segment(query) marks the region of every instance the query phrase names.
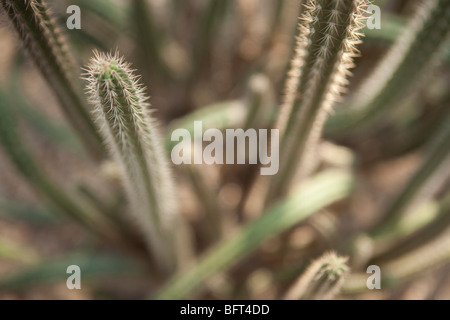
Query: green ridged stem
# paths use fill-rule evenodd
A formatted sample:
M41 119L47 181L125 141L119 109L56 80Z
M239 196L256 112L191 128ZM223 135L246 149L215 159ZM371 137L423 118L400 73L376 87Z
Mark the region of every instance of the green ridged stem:
M99 17L106 22L113 28L117 28L118 30L122 30L125 28L127 21L127 16L128 8L126 7L128 4L124 6L114 1L106 0L78 0L74 1L66 1L71 4L75 4L80 6L82 10L85 9Z
M76 67L68 51L66 43L50 14L44 0L22 0L18 1L8 0L2 0L1 4L19 35L25 47L58 99L68 120L94 158L99 159L102 155L103 149L99 135L96 131L88 110L83 101L76 84L77 78Z
M190 76L191 80L200 74L203 69L205 58L211 47L213 42L217 35L216 33L225 19L229 6L234 2L227 0L211 0L207 2L206 7L202 13L202 16L200 17L198 27L197 26L193 50L194 67Z
M131 207L131 217L135 219L150 250L154 256L159 270L163 272L171 272L175 267L174 235L177 225L177 199L168 161L156 122L150 114L144 89L138 82L137 78L132 72L129 65L116 55L107 55L95 52L95 56L91 61L87 69L88 92L90 97L90 103L94 106L97 117L97 124L109 148L111 156L119 165L128 199Z
M376 255L371 259L376 262L389 260L408 252L412 251L416 248L421 246L431 241L438 236L444 233L448 229L450 228L450 192L441 200L432 202L429 207L436 210L436 217L431 221L417 230L416 230L404 237L395 239L389 247ZM376 242L374 247L377 247Z
M268 193L270 201L287 191L296 173L301 177L307 176L311 168L312 155L321 135L322 129L328 114L347 83L347 78L350 74L349 69L353 67L353 59L357 54L356 45L360 43L360 35L359 30L363 28L364 10L370 2L355 0L308 0L305 5L305 9L301 17L302 22L299 26L299 35L286 86L285 98L280 113L276 127L281 130L280 151L280 172L271 179Z
M412 202L416 197L423 187L434 175L439 168L449 159L450 153L450 112L447 112L447 115L437 129L428 145L427 154L420 168L406 184L399 194L388 207L383 215L383 219L379 224L370 234L375 237L381 237L391 232L399 222Z
M429 271L436 269L450 262L450 235L448 231L446 233L429 243L404 254L396 257L391 260L387 261L380 265L381 273L381 289L387 289L395 287L407 281L414 280L417 276ZM357 273L349 276L343 287L342 292L345 294L356 294L368 291L366 282L370 274L363 274Z
M0 143L11 162L22 175L34 188L39 194L43 195L48 202L60 211L95 233L100 234L111 240L116 240L117 238L107 222L101 220L97 212L88 208L78 201L70 197L58 186L44 173L28 149L17 131L18 122L14 112L9 105L10 103L0 91Z
M181 299L186 298L204 282L210 277L232 266L259 246L264 240L277 235L303 221L316 212L325 207L350 195L354 186L354 177L343 171L330 170L314 177L301 188L293 192L291 196L267 210L258 220L242 228L229 238L222 241L210 249L198 262L195 266L186 272L175 275L161 290L157 295L156 299Z
M275 110L275 98L274 90L270 81L264 74L257 74L249 78L247 99L248 109L246 119L244 125L244 130L251 129L257 129L271 127L269 119L273 118L272 116Z
M320 258L314 261L291 288L288 291L284 298L286 300L327 300L331 299L338 293L342 286L349 271L347 263L348 258L341 257L332 252L331 253L327 253Z
M327 125L327 132L330 134L365 128L364 124L379 119L383 112L393 108L398 101L412 90L436 59L441 57L446 46L449 42L450 30L450 2L446 0L431 0L425 2L419 7L418 11L392 48L367 80L365 80L358 90L345 105L347 106L330 119Z
M25 268L21 270L9 273L0 279L0 292L11 292L26 289L32 286L37 286L50 283L65 283L69 275L65 272L69 266L76 265L80 267L83 281L89 279L94 280L100 277L122 277L138 273L144 273L131 261L129 261L120 256L115 256L97 253L77 253L66 256L54 258L50 260L42 260L34 265Z
M164 44L161 30L156 27L150 5L147 0L132 0L132 10L136 33L139 46L142 50L141 54L143 70L156 72L159 77L164 77L169 80L173 78L172 72L166 64L163 58L163 52Z
M165 146L168 151L172 150L180 141L171 141L172 133L175 130L181 128L188 130L193 137L194 133L194 121L202 121L204 130L215 128L221 130L233 128L240 128L244 123L248 113L248 109L245 103L239 100L232 100L209 105L193 112L182 118L174 120L167 131L166 141Z

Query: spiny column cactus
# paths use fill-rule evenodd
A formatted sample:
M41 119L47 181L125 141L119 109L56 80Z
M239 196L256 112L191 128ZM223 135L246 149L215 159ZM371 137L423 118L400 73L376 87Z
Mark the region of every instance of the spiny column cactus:
M249 80L248 98L247 96L248 111L244 126L245 129L254 128L263 128L267 126L265 124L270 122L272 114L273 106L275 103L274 98L275 96L273 88L269 78L262 74L255 74Z
M66 42L59 30L44 0L1 0L0 3L19 35L27 51L56 95L60 102L67 119L77 132L86 146L94 157L100 157L102 152L102 146L100 137L97 132L87 109L82 100L80 91L77 87L78 73L69 53Z
M372 230L372 235L376 237L381 237L386 234L389 234L391 229L393 229L407 212L413 202L430 180L438 173L441 168L448 165L450 154L450 111L446 111L447 115L430 140L427 147L425 158L421 166L417 171L410 179L391 204L387 207L382 219L376 229Z
M288 292L285 297L286 300L297 300L299 299L308 300L331 299L337 294L342 286L349 271L347 264L347 258L339 257L334 252L326 254L319 259L315 261L309 266L307 270L292 287Z
M113 241L118 244L123 244L123 239L116 235L116 230L109 221L100 215L98 211L75 198L64 190L53 181L40 166L38 162L28 148L25 142L18 131L18 119L15 111L16 107L13 101L5 97L4 93L0 90L0 145L14 166L35 190L45 198L49 204L91 231Z
M113 157L120 166L132 213L141 228L149 247L154 255L161 270L171 270L174 266L174 243L173 236L175 225L177 209L173 182L166 158L158 128L148 109L147 98L142 87L126 62L116 54L102 54L96 51L94 56L91 60L87 70L88 91L90 98L90 103L94 106L97 117L97 123Z
M390 108L411 90L414 85L421 79L425 79L424 74L436 59L442 56L450 39L450 2L446 0L429 0L421 2L416 14L390 51L380 63L370 77L366 79L347 104L349 106L337 113L335 117L331 117L326 129L332 133L358 128L363 128L362 125L370 120L374 119L384 111Z
M311 155L321 135L322 128L329 112L348 82L347 78L350 74L349 70L353 67L353 58L359 54L356 47L360 42L361 33L359 31L364 27L365 11L370 1L362 0L308 0L305 5L305 10L300 19L301 23L299 27L300 34L298 38L294 56L286 85L285 98L276 127L281 130L280 152L281 160L279 173L272 179L269 191L271 197L277 196L288 188L294 174L298 169L305 175L311 166Z
M448 229L446 232L433 240L418 247L411 248L406 252L400 255L397 255L386 261L375 261L373 262L379 264L381 271L381 285L382 289L394 287L401 283L419 276L431 270L437 269L450 262L450 235ZM367 282L368 274L356 273L349 276L342 289L343 293L353 294L367 291Z
M426 244L414 249L407 253L389 261L382 265L382 269L385 274L385 278L392 280L399 279L409 278L415 275L419 274L425 270L436 268L450 261L450 234L448 230L446 233Z

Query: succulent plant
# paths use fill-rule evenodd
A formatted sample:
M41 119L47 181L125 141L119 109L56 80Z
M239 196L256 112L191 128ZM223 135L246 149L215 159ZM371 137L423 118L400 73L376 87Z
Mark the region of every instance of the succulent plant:
M276 126L281 131L280 154L282 155L279 174L271 182L268 193L272 197L283 193L289 186L295 174L306 177L311 170L315 149L320 138L325 121L333 106L345 89L350 73L350 69L354 67L353 59L359 54L357 46L361 41L361 30L364 26L365 10L371 1L359 0L355 1L337 0L329 1L311 0L306 2L304 11L300 18L299 35L286 84L284 100Z
M87 68L88 91L91 103L95 108L96 122L113 158L118 164L122 173L123 182L132 208L131 212L147 241L149 247L163 268L170 270L174 268L175 261L173 235L176 231L177 208L176 195L174 184L163 147L160 133L156 121L151 115L143 87L139 84L137 76L133 74L130 65L123 60L118 54L102 54L96 51Z
M25 0L21 1L9 0L2 0L1 4L21 39L24 46L40 70L43 76L55 93L60 102L67 119L72 125L94 157L99 158L102 154L102 146L100 138L94 126L92 119L80 93L77 67L68 48L67 43L49 10L44 0Z
M449 192L450 128L448 87L450 75L450 0L391 1L349 0L268 0L150 1L76 0L81 9L84 28L62 32L61 23L72 1L0 0L0 10L11 27L0 34L2 47L12 31L36 68L30 68L23 56L10 49L0 60L0 143L0 228L13 228L0 237L0 261L24 267L0 278L0 300L8 292L64 278L67 266L80 265L84 277L115 276L114 281L138 280L141 286L126 285L123 293L92 280L92 297L138 297L156 299L214 298L247 299L257 298L298 300L361 297L399 298L416 277L450 264L450 197ZM172 141L176 129L197 137L197 124L218 136L204 134L201 146L211 153L221 140L235 139L227 129L243 132L245 137L226 158L238 156L239 165L172 163L168 157L179 144L184 158L201 154L200 140ZM248 154L264 144L258 130L278 130L267 143L271 152L279 151L279 172L272 176L257 176L265 161ZM370 30L365 22L375 7L381 5L382 30ZM371 296L368 271L379 269L382 290ZM49 250L37 250L43 232L51 239L65 238ZM20 245L8 238L16 233L26 232ZM86 61L91 56L83 77L77 60ZM68 253L65 257L48 257L52 251ZM47 99L46 85L57 99ZM78 156L88 152L95 161ZM56 112L58 104L66 121ZM36 74L47 82L35 81ZM153 106L148 104L150 90ZM66 220L56 220L60 213Z
M284 299L291 300L296 300L300 299L305 300L309 300L330 299L338 293L345 280L345 276L349 273L349 269L347 265L347 258L340 257L333 252L327 253L320 258L311 263L311 264L305 272L289 290Z

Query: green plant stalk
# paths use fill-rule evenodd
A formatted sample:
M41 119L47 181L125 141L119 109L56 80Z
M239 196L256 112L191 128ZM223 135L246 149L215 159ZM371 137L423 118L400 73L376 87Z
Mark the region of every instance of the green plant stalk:
M19 262L27 265L36 263L40 260L40 256L33 248L20 244L16 243L12 243L10 239L6 238L0 237L0 258Z
M51 17L47 7L43 0L27 0L21 1L3 0L0 2L18 33L25 47L51 88L52 88L62 107L67 119L71 124L91 154L97 159L101 157L103 149L99 135L96 131L92 120L86 107L83 102L76 86L77 76L74 70L76 69L68 51L65 40L60 33L54 21Z
M233 100L210 105L195 111L180 119L173 121L167 131L166 141L165 145L167 150L170 152L180 141L171 141L171 135L174 130L181 128L188 130L193 137L194 134L194 121L202 121L204 130L215 128L221 130L232 128L240 128L244 123L248 113L248 109L243 101L237 100Z
M169 80L173 77L172 72L165 63L163 57L163 47L164 45L161 33L154 24L150 5L147 0L132 0L133 18L135 22L136 31L139 48L142 48L142 56L143 66L145 66L144 71L151 71L149 70L157 71L158 77L162 76Z
M271 33L271 39L279 30L283 15L284 12L283 12L286 6L287 0L280 0L276 3L270 30L272 30Z
M347 258L340 257L332 252L331 253L327 253L312 263L291 288L290 288L285 296L285 300L328 300L333 298L339 291L342 286L349 271L347 263Z
M187 165L182 167L190 179L192 187L196 194L198 202L203 207L205 215L204 223L202 224L206 235L209 239L211 243L220 240L223 236L223 210L221 206L219 198L217 194L217 190L208 183L207 178L200 169L192 165Z
M95 52L95 57L91 59L87 69L88 92L90 97L90 103L94 106L97 117L97 123L114 159L119 165L131 209L132 216L140 227L148 247L156 259L159 270L163 272L171 272L175 267L174 235L178 219L177 215L178 211L174 186L158 128L148 109L149 105L144 90L131 70L130 65L117 55L107 55Z
M190 78L194 78L203 70L202 66L204 63L205 58L214 40L217 35L216 32L223 22L229 7L232 2L228 0L212 0L207 2L206 9L205 9L200 19L193 48L194 62L195 67L192 70Z
M249 81L249 91L247 95L248 111L244 125L244 130L255 128L262 128L271 127L269 120L276 109L272 107L275 106L274 91L269 79L263 74L258 74L251 77Z
M442 234L448 229L450 228L450 191L441 201L437 202L437 216L432 221L405 237L398 239L386 250L377 254L377 255L371 259L376 262L390 260L413 250L418 247L430 242L435 238Z
M323 126L329 112L347 84L347 78L350 74L349 69L353 67L353 59L358 53L356 47L360 42L360 31L364 26L363 22L365 18L364 10L370 2L357 0L308 0L305 5L305 11L301 17L303 23L298 26L300 33L286 84L284 104L281 109L276 128L280 129L281 140L280 145L280 172L271 179L268 193L270 202L287 191L296 173L301 177L307 176L311 169L314 151L320 139Z
M396 197L383 216L384 217L377 227L371 234L373 237L380 237L391 232L399 222L412 202L421 190L424 185L433 177L435 172L449 159L450 153L450 114L448 111L447 116L443 119L442 125L438 127L437 131L433 136L428 147L428 154L424 160L422 165L412 178L408 182L400 193L398 197Z
M387 130L381 133L377 137L381 140L385 140L382 147L381 151L371 157L366 161L373 162L386 159L392 159L417 150L424 146L432 137L436 128L442 123L442 117L445 113L450 102L450 92L448 92L445 97L430 110L425 111L425 118L419 117L412 121L406 126L392 130Z
M346 105L349 106L331 117L326 130L331 134L361 128L362 131L364 123L377 119L385 111L390 109L415 86L436 59L441 57L449 39L450 33L450 21L448 17L450 13L450 2L446 0L431 0L423 3L416 15L390 51L370 76L361 86Z
M391 261L386 262L383 267L387 279L409 279L415 275L422 273L425 270L435 268L449 261L450 261L450 235L448 231L446 233L427 244L413 250Z
M42 284L58 282L62 281L63 283L67 280L68 276L66 272L68 266L75 265L79 266L82 273L83 281L89 279L95 279L106 276L125 276L142 271L130 261L128 261L122 257L104 255L94 254L73 254L69 256L55 258L51 260L41 261L37 264L6 276L0 279L0 292L19 290Z
M401 256L385 262L380 266L381 270L381 285L383 289L395 287L404 282L415 278L416 276L437 268L450 262L450 235L448 231L433 241ZM367 274L352 274L346 281L342 290L343 294L355 294L367 291L366 283L368 276Z
M16 200L17 201L2 199L0 196L0 217L3 219L23 221L31 225L35 225L40 226L46 225L48 226L54 224L57 220L57 214L52 212L50 208L42 207L29 204L22 201Z
M99 17L106 22L112 27L121 30L125 28L127 21L127 17L126 13L128 8L123 7L116 2L111 1L107 0L98 0L94 1L88 0L77 0L75 1L67 1L68 3L75 4L79 5L82 9L85 9Z
M384 44L391 44L397 41L404 31L408 26L408 20L402 17L395 15L384 14L381 19L382 29L372 29L366 28L364 29L365 37L365 43Z
M186 272L175 275L157 295L156 299L177 299L186 298L206 280L211 276L230 267L258 247L264 240L277 235L306 219L314 213L331 204L348 196L352 191L354 184L354 177L346 172L331 170L314 177L300 189L293 192L291 196L282 202L276 204L268 210L261 218L237 231L234 235L211 248L209 252L198 261L197 265Z
M99 225L98 216L95 212L85 207L65 194L60 188L55 185L41 169L27 149L17 130L18 123L12 110L8 105L8 101L3 97L3 93L0 92L0 143L6 152L6 154L17 169L27 180L34 188L38 192L44 196L46 200L62 212L90 230L111 240L117 239L113 232L105 222Z
M14 97L15 105L20 112L21 116L37 131L48 139L54 141L60 146L65 148L79 155L84 151L82 146L76 136L70 128L63 124L56 124L45 115L41 111L31 107L21 93L20 75L21 71L21 65L22 59L18 58L14 61L14 65L11 71L10 80L10 84L8 90L8 94L6 98L12 100L11 97Z

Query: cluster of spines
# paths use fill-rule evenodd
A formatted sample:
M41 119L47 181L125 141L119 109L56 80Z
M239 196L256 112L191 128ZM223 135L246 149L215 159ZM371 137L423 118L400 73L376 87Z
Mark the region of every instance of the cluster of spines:
M366 0L308 0L305 5L304 11L300 18L299 31L294 57L292 61L286 85L284 101L278 121L277 126L281 131L281 153L283 157L280 167L281 171L273 182L270 193L275 194L285 190L280 190L289 185L288 180L296 170L298 161L303 161L302 167L308 172L308 159L303 158L306 154L310 155L313 148L320 138L324 123L333 105L344 91L348 83L348 78L351 74L350 69L354 67L353 59L360 54L356 47L361 41L361 29L365 27L366 10L371 1Z
M173 226L177 209L173 182L162 144L159 131L154 120L151 116L148 107L147 98L137 76L133 74L129 64L116 53L107 55L96 52L87 69L88 92L91 104L95 107L96 121L114 159L120 165L125 186L133 214L146 238L149 247L160 263L160 267L166 270L174 267L173 234L170 230Z
M13 21L14 26L19 33L25 45L29 50L31 54L39 55L43 53L35 37L30 31L31 23L41 33L43 40L48 46L52 53L52 58L54 58L59 68L65 71L66 76L70 74L76 75L68 72L74 72L74 63L72 58L69 53L68 46L61 35L53 17L46 4L43 0L3 0L2 3L5 10ZM45 59L35 56L35 60L43 67L47 68Z
M423 80L423 71L428 69L432 62L441 56L443 46L448 43L450 31L450 2L443 0L431 0L421 2L414 17L412 18L410 23L394 45L372 74L360 87L347 103L348 107L337 114L335 118L330 119L329 129L332 132L360 127L371 119L375 119L378 114L392 106L414 86L420 75Z
M335 252L330 252L313 262L304 273L286 294L285 299L290 300L320 300L333 298L339 291L342 286L349 271L347 264L347 258L338 256Z

